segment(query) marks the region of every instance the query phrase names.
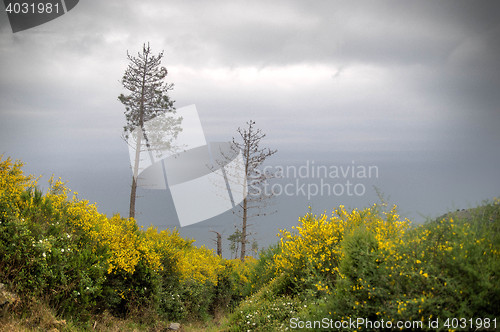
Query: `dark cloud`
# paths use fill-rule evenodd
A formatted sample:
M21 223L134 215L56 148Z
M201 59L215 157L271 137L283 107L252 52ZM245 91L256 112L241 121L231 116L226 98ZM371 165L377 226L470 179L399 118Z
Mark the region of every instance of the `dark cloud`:
M219 6L208 4L197 6L194 11L189 1L175 6L177 10L181 9L186 15L182 17L173 16L163 21L167 31L177 31L165 37L167 44L180 45L199 56L198 61L238 66L253 65L279 65L308 62L335 63L339 61L348 63L357 62L380 63L384 65L403 63L410 64L419 63L442 64L450 52L465 39L489 30L497 24L495 14L500 6L492 1L481 6L473 5L466 2L443 1L438 4L423 2L408 4L392 1L344 2L319 2L313 5L302 2L272 3L254 2L250 5L240 6L225 2Z

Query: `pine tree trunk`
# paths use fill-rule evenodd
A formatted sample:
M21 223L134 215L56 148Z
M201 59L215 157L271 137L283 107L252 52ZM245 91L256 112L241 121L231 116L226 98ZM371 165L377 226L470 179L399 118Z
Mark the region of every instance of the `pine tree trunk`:
M129 214L129 218L135 218L135 208L136 194L137 184L135 176L133 176L133 179L131 188L130 201Z
M145 91L145 80L147 72L148 55L146 55L145 60L146 65L144 67L142 77L141 92L139 112L139 124L136 145L135 161L134 166L133 180L132 184L130 201L129 218L135 218L135 206L137 186L138 173L140 157L141 145L142 139L144 135L143 131L144 123L144 113Z
M245 260L246 252L246 240L247 220L247 198L244 198L243 203L243 213L242 222L241 243L241 251L240 260L243 261Z
M248 197L243 198L243 210L242 223L241 246L241 253L240 257L241 261L245 261L246 249L247 227ZM250 156L251 130L251 126L244 140L245 148L244 147L245 163L245 167L244 190L246 190L248 175L249 177L250 161Z
M217 233L217 255L221 257L222 257L222 241L221 234L219 233Z
M135 218L135 207L137 187L137 183L140 157L140 153L142 137L142 130L139 126L138 130L138 134L136 140L136 144L135 159L133 173L133 179L132 183L130 199L129 218Z

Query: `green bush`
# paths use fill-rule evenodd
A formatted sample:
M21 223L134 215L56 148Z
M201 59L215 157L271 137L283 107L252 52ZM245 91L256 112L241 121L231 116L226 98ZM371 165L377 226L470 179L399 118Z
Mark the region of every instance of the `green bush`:
M170 320L187 319L207 319L218 308L226 309L235 305L241 298L242 282L237 271L206 249L199 249L191 245L193 241L182 239L175 230L158 233L153 227L144 232L132 219L124 219L117 215L109 218L99 213L94 205L78 199L75 192L72 199L68 197L70 191L61 180L50 179L50 189L44 195L36 186L36 180L25 176L21 169L23 163L0 159L0 282L7 284L9 290L20 295L25 309L29 311L34 300L50 307L57 315L77 321L86 322L90 316L106 311L119 318L134 316L138 321L151 322L159 318Z
M422 321L424 329L435 330L427 325L430 319L440 318L441 324L437 330L447 330L452 327L443 326L446 320L461 317L498 319L500 313L500 201L496 200L462 214L453 214L410 228L398 233L393 228L399 221L382 210L374 209L368 213L353 213L346 215L351 221L347 226L334 226L344 229L341 240L338 244L340 248L338 270L332 280L330 270L322 269L324 262L319 258L309 259L300 253L316 250L317 242L307 239L307 233L328 232L331 228L325 218L318 224L314 216L308 216L305 220L311 223L300 226L301 237L294 237L298 244L288 246L294 250L286 254L275 253L275 259L299 257L300 268L297 264L268 283L239 306L230 317L229 327L233 330L281 330L289 326L291 316L303 321L320 321L324 318L342 320L364 318L374 321ZM279 307L284 298L290 299L285 303L295 303L292 311L280 306L282 314L272 315L273 308ZM347 327L340 330L355 330Z
M81 323L86 330L91 316L105 312L121 318L132 317L141 324L156 326L157 319L201 321L231 311L226 329L232 331L274 331L289 328L291 318L306 320L365 318L375 321L421 321L425 323L432 317L444 321L449 318L500 318L500 200L496 199L477 208L453 213L421 225L410 227L409 221L400 219L395 208L388 211L375 206L359 211L339 207L331 216L307 214L292 232L282 231L282 242L261 252L258 260L224 260L205 249L194 248L191 241L180 238L176 232L158 232L154 229L141 230L133 219L124 219L117 215L109 219L88 202L67 198L68 190L61 181L53 181L47 195L41 192L32 178L24 176L19 162L13 163L8 159L0 162L0 280L11 291L20 295L25 318L36 307L44 308L47 326L59 326L54 314ZM448 329L442 324L438 330Z
M270 246L266 249L260 251L258 259L256 264L252 267L250 275L249 281L246 286L250 289L245 290L245 295L249 295L256 292L275 277L276 272L276 268L274 260L274 255L280 251L280 247L278 243Z
M274 279L256 293L245 300L238 306L230 316L227 326L229 331L280 331L285 329L288 325L291 318L296 317L301 307L301 303L297 298L286 295L279 295L283 290L283 286L284 276Z

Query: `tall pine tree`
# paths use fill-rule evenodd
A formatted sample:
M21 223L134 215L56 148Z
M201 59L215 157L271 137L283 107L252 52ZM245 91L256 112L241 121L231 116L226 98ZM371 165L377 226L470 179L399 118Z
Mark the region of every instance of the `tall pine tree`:
M124 135L127 140L129 136L137 127L138 133L136 138L135 157L135 161L133 167L133 174L130 198L130 202L129 217L135 217L135 208L137 188L137 181L142 140L144 139L148 148L150 147L150 139L146 136L145 123L161 114L174 111L174 102L168 97L168 91L173 89L173 85L164 81L167 75L167 69L161 66L161 61L163 57L163 51L157 55L152 54L149 43L143 45L142 53L138 53L137 57L131 55L127 52L129 64L122 79L122 85L128 90L129 94L119 94L118 100L125 105L126 126L124 126Z

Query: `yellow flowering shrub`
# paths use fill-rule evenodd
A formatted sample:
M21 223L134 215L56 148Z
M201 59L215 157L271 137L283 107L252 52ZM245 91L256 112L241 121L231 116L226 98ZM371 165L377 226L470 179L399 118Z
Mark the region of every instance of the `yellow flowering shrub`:
M347 211L342 205L330 215L322 214L318 216L310 213L299 219L299 224L290 231L282 230L280 245L273 257L276 274L270 281L239 306L230 317L228 331L246 330L251 324L253 330L283 330L290 317L277 316L279 306L299 301L294 308L285 310L300 321L321 321L325 317L331 317L338 321L356 320L361 317L392 323L392 329L396 328L395 322L404 321L422 325L424 330L430 330L428 321L437 319L444 324L456 317L483 317L480 323L491 324L499 316L500 264L500 199L494 198L492 202L485 202L482 206L455 213L450 213L443 217L420 225L412 225L409 220L399 217L395 207L388 210L385 206L374 205L365 209ZM345 330L366 330L360 327ZM447 330L446 326L441 325L439 330Z
M299 219L299 226L293 227L292 231L282 230L280 232L282 250L274 256L278 274L284 272L292 273L303 279L300 273L308 267L322 274L329 275L331 279L339 273L339 265L343 256L342 245L343 239L359 227L363 227L374 234L378 244L378 248L391 251L400 240L409 226L409 220L399 220L395 205L389 212L380 213L377 204L362 210L354 209L349 212L342 206L332 212L331 216L324 214L319 216L309 213Z
M196 281L204 283L208 281L215 285L217 284L217 277L224 267L222 260L219 256L213 254L213 250L208 249L203 246L199 248L192 246L184 248L184 249L181 253L178 264L182 282L187 279L197 280Z
M49 182L50 186L49 190L46 196L51 201L54 212L61 216L65 216L68 223L78 227L84 231L95 245L103 246L108 249L109 257L107 257L108 267L108 274L119 268L128 273L133 273L138 262L143 257L152 269L160 269L159 259L147 245L147 242L141 237L134 220L122 218L117 214L110 218L105 215L98 212L96 204L91 204L86 200L79 200L75 192L69 201L68 196L71 191L60 178L55 181L52 177Z
M243 262L239 259L231 259L226 261L233 271L235 271L241 284L245 284L249 283L251 275L254 271L255 265L257 264L257 260L251 256L247 256Z
M50 187L44 199L50 201L53 215L59 218L63 218L70 224L83 230L95 247L93 252L97 252L97 246L104 246L107 250L108 256L100 258L107 260L109 274L119 269L132 275L139 261L143 259L148 267L155 271L159 271L164 268L163 263L175 265L168 267L180 272L181 280L192 279L202 283L209 281L216 284L218 274L224 266L218 256L214 255L212 250L203 247L199 248L192 246L193 240L185 240L175 231L166 230L159 232L154 227L150 227L143 231L142 227L138 227L134 219L122 218L118 213L110 218L99 212L96 203L92 204L85 200L78 199L77 193L70 190L60 178L56 179L52 177L49 181ZM0 202L16 203L14 207L18 207L16 214L19 215L19 208L26 209L33 206L33 196L25 201L20 201L21 194L28 188L36 185L36 181L24 175L21 162L13 162L8 158L0 163ZM2 214L6 213L7 209L2 209Z
M109 217L99 212L96 204L79 198L77 192L72 192L60 178L51 177L45 194L37 188L37 180L25 175L22 170L22 163L0 158L0 258L0 277L7 282L12 282L29 297L49 292L49 300L61 306L62 310L83 316L88 314L97 307L120 315L136 306L147 305L156 308L160 314L173 319L196 315L203 316L218 307L226 309L241 298L241 288L248 285L249 265L240 262L232 264L214 254L213 250L203 247L199 248L193 245L194 240L188 240L181 237L176 229L159 231L154 227L138 227L134 219L122 217L118 214Z
M21 202L20 198L22 193L27 187L36 185L36 180L29 176L24 175L22 168L23 164L21 161L17 161L13 162L11 158L7 158L3 160L3 155L0 155L0 201L1 213L0 217L7 217L9 211L19 218L19 205Z

